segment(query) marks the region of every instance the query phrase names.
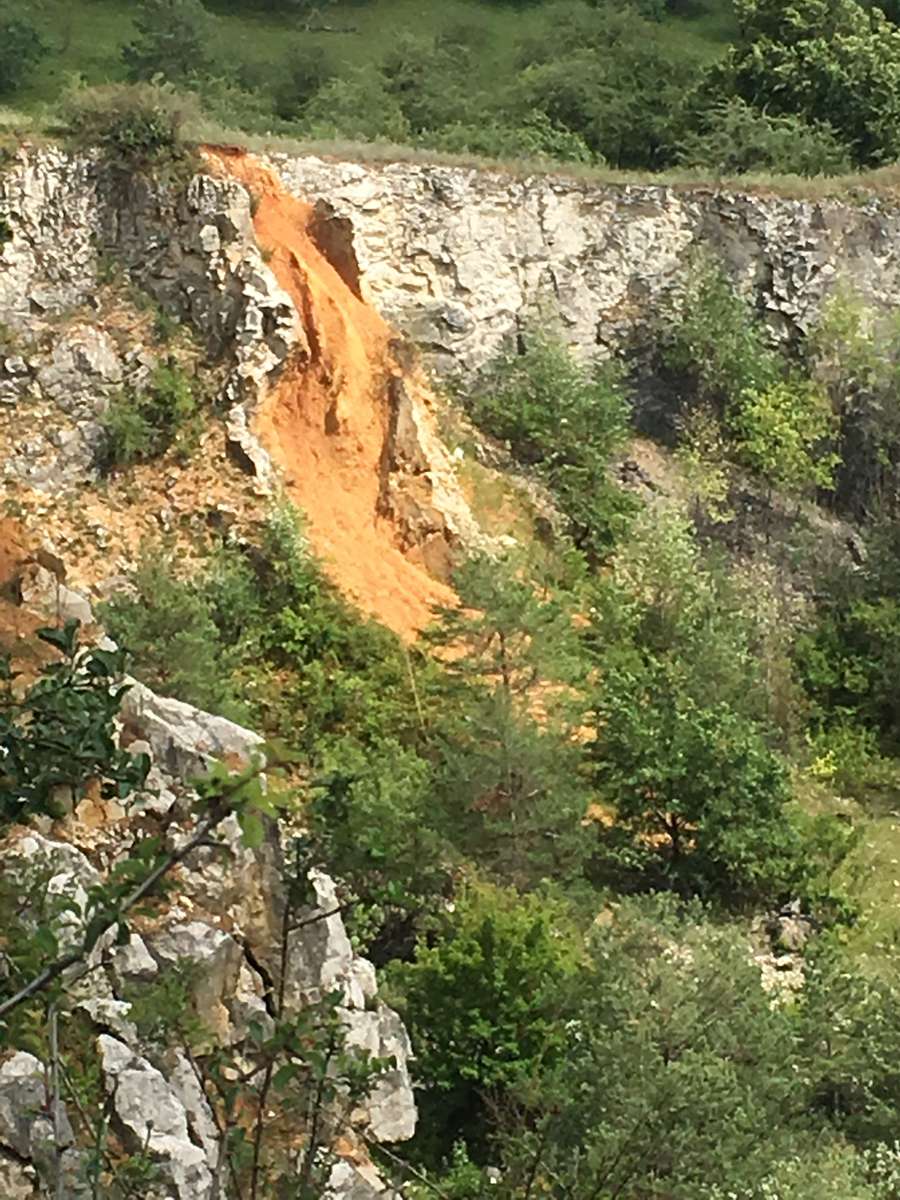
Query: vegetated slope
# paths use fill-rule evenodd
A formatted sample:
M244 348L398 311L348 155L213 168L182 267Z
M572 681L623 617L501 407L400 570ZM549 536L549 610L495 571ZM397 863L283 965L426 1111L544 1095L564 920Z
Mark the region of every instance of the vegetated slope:
M257 432L284 476L289 494L306 515L311 542L342 591L364 611L407 638L429 622L433 604L451 602L453 593L398 548L392 522L379 514L384 449L389 430L388 379L396 371L390 348L393 333L379 315L357 296L315 244L308 229L313 209L287 193L272 171L245 153L218 151L217 161L250 189L256 200L254 223L257 237L281 286L291 296L304 328L310 352L292 363L267 398L258 417Z

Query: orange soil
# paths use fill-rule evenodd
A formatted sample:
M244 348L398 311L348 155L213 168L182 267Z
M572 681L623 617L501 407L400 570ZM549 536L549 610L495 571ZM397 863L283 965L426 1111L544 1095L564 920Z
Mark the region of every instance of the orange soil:
M404 556L396 544L391 523L377 515L381 460L387 429L387 380L393 367L389 346L393 333L378 314L355 295L309 236L312 207L290 195L272 170L242 151L207 150L208 157L249 189L256 202L254 225L257 239L281 287L291 296L305 332L310 353L287 367L257 415L255 432L281 471L290 497L306 514L311 543L336 584L362 610L410 640L432 619L432 605L453 603L453 592Z
M25 565L32 560L32 549L27 535L19 523L10 519L0 519L0 653L11 656L13 668L22 673L22 682L30 681L43 663L52 658L53 652L35 638L36 629L49 623L46 619L18 607L14 598L15 582Z

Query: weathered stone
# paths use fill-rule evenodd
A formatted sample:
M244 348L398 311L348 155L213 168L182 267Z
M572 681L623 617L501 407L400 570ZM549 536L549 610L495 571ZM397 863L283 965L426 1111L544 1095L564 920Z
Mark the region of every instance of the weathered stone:
M104 1034L97 1039L107 1089L116 1118L128 1147L133 1151L146 1148L172 1183L177 1200L207 1200L212 1190L212 1176L208 1166L206 1152L190 1140L186 1110L175 1091L157 1069L118 1040Z
M142 937L132 929L129 935L129 939L124 945L116 947L111 957L111 966L115 976L120 983L146 982L154 977L158 972L157 962L150 953Z
M187 780L202 774L212 759L221 759L237 765L247 765L263 742L261 737L224 718L203 712L178 700L158 696L135 680L123 700L122 720L136 735L150 745L157 765L176 779Z
M22 1164L12 1157L5 1154L0 1149L0 1195L6 1200L40 1200L37 1172L31 1164Z
M397 328L417 340L438 367L471 369L481 367L525 322L541 313L560 324L564 339L585 354L618 345L654 309L677 299L687 253L701 244L719 253L740 287L750 293L780 336L801 332L813 325L826 297L839 285L851 287L872 303L892 307L900 297L900 208L891 197L871 197L863 204L788 199L700 187L678 189L653 185L599 185L562 177L534 176L522 179L490 171L407 163L368 165L327 161L311 156L272 159L289 190L307 200L327 205L331 219L343 221L345 253L356 263L361 291Z
M22 1158L29 1157L31 1150L31 1133L34 1122L46 1108L47 1100L44 1069L38 1058L24 1052L17 1052L0 1067L0 1143L16 1152Z
M358 1166L346 1161L340 1161L332 1168L323 1200L391 1200L397 1194L386 1186L372 1166Z
M43 1194L59 1194L56 1189L57 1177L61 1175L62 1193L73 1200L86 1200L88 1189L83 1179L81 1156L74 1146L74 1135L64 1105L59 1104L54 1121L53 1103L47 1091L47 1071L39 1059L25 1052L17 1052L0 1067L0 1146L5 1147L21 1159L30 1161L35 1169L33 1173L12 1173L15 1185L26 1197L32 1194L25 1190L36 1174L43 1185ZM4 1163L0 1159L0 1182L5 1174Z
M90 604L83 596L69 588L52 572L37 562L26 566L20 581L20 592L23 606L60 624L70 620L78 620L84 627L94 624L93 612Z
M396 1065L380 1075L365 1103L365 1123L370 1134L377 1140L390 1143L408 1140L415 1134L417 1112L408 1069L411 1050L408 1034L397 1013L380 1002L374 1010L348 1010L343 1016L347 1029L347 1045L366 1051L373 1057L392 1060Z
M249 427L245 409L238 404L230 409L226 419L225 429L226 435L226 448L231 458L242 470L256 478L262 490L267 494L271 491L273 479L273 469L271 459Z

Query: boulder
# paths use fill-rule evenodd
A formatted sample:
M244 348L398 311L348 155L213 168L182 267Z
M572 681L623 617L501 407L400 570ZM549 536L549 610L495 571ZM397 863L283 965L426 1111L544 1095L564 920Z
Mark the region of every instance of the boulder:
M114 1119L126 1146L132 1152L146 1149L171 1185L172 1200L209 1200L212 1194L213 1177L208 1164L206 1151L190 1139L187 1111L176 1091L157 1069L123 1043L103 1033L97 1040L107 1092L111 1098Z

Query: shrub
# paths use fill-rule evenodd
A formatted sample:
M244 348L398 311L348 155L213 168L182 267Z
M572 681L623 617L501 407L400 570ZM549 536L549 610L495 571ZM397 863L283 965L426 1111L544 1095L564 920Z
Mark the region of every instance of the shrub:
M230 674L236 664L237 648L223 643L206 601L191 582L178 578L172 556L159 548L145 547L143 558L132 581L133 591L116 596L102 609L102 618L112 637L127 648L134 658L136 671L142 680L159 692L212 711L238 718L247 714L238 701L231 683Z
M189 454L198 433L199 412L191 381L179 366L171 361L156 367L148 387L139 391L124 391L112 400L102 419L104 442L100 457L102 469L107 472L158 456L174 446L184 455Z
M774 116L756 110L739 98L715 102L702 118L698 127L685 134L677 145L676 159L682 165L725 175L763 172L792 173L808 176L847 174L852 168L851 152L826 121L808 122L798 115Z
M358 67L342 77L332 79L319 89L303 110L302 123L309 136L323 139L344 138L352 140L402 142L409 138L410 128L399 102L387 89L383 77L372 67Z
M489 157L513 159L543 159L562 162L594 162L595 157L581 135L555 125L545 113L537 111L527 115L519 125L504 124L494 119L470 124L456 122L428 132L422 136L423 143L445 152L483 155Z
M748 389L764 391L776 383L780 374L780 364L777 356L767 343L763 330L747 300L739 294L719 263L712 256L698 255L688 263L685 289L678 315L674 321L669 320L660 333L659 356L663 371L685 399L685 407L698 402L710 405L721 419L729 407Z
M334 78L335 72L329 60L319 47L304 42L292 47L285 61L285 76L277 88L275 98L275 107L278 115L288 121L301 115L305 105L311 101L318 91Z
M799 495L811 489L831 489L840 459L833 449L837 429L834 414L823 390L813 382L794 377L761 390L749 389L741 394L729 418L736 441L736 451L740 459L782 492Z
M539 333L528 338L523 354L505 354L482 375L464 400L472 419L489 434L507 442L518 461L535 468L551 488L571 524L574 541L594 562L604 559L622 532L635 502L614 483L609 472L612 456L623 447L628 431L627 405L617 372L608 364L581 365L559 342Z
M211 64L209 49L212 32L212 20L200 0L140 0L134 20L138 37L123 49L122 55L130 80L146 81L161 77L171 82L184 84L207 72Z
M491 1100L502 1105L504 1097L562 1050L567 1035L559 1011L562 991L575 966L577 949L566 935L566 916L544 897L522 897L513 890L475 884L461 894L453 911L440 922L439 936L420 940L413 963L395 965L389 978L401 997L401 1008L411 1034L424 1087L423 1113L431 1118L431 1133L440 1132L445 1145L464 1135L471 1149L484 1151L485 1119Z
M707 87L713 95L733 94L772 116L796 116L810 123L827 120L852 153L857 164L862 165L895 161L900 148L900 32L875 6L868 11L854 0L795 0L787 6L780 0L738 0L736 6L741 36L725 58L710 69Z
M21 820L34 812L60 817L60 792L77 801L92 778L100 784L103 795L125 797L145 780L149 764L147 757L133 757L118 748L115 735L115 719L127 688L119 685L125 662L122 652L80 646L77 621L69 621L63 629L43 629L37 632L42 641L59 652L59 656L22 695L17 694L9 659L0 655L0 819L5 824Z
M36 27L25 15L9 4L1 4L0 9L0 96L15 92L26 82L31 71L47 52L47 48Z
M88 148L98 147L113 165L124 171L157 169L190 162L190 154L182 135L185 123L197 114L193 99L180 96L168 88L147 84L132 85L108 85L77 90L69 96L66 109L66 129L79 147Z

